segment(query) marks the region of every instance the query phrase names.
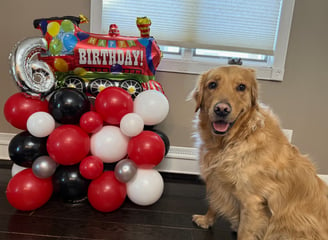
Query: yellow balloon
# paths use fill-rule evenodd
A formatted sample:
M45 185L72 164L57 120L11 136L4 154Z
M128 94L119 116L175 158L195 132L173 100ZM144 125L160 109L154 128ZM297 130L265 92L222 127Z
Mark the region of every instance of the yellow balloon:
M64 59L60 58L56 58L54 62L54 66L56 70L58 70L60 72L67 72L68 70L68 64Z
M84 76L87 72L84 68L80 67L78 67L73 70L74 74L81 76Z
M47 32L53 37L54 37L58 34L60 30L60 26L58 22L50 22L47 27Z

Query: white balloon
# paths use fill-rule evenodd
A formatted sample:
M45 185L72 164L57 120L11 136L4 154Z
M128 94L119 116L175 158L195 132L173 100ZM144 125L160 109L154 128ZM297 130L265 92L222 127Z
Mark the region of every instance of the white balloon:
M134 112L141 116L141 117L144 121L145 126L146 125L154 125L158 124L163 121L166 117L169 111L169 103L165 95L158 91L154 90L149 90L142 92L135 98L134 103Z
M122 159L127 155L127 151L129 138L122 133L119 127L113 126L105 126L100 130L91 136L91 151L92 155L99 157L103 162L110 163L118 161Z
M11 173L11 174L13 178L16 174L25 169L26 169L28 168L24 167L18 165L14 163L12 166Z
M162 194L164 189L164 182L162 177L158 171L154 169L142 169L138 168L137 172L133 178L127 183L127 194L130 200L136 204L143 206L147 206L152 204L158 201Z
M125 115L124 116L121 120L120 124L120 128L123 134L130 137L136 136L142 132L144 127L144 122L143 120L138 114L134 113L129 113Z
M32 114L28 117L27 124L27 129L31 135L35 136L36 137L45 137L49 135L55 128L55 121L54 119L49 113L45 112L36 112Z

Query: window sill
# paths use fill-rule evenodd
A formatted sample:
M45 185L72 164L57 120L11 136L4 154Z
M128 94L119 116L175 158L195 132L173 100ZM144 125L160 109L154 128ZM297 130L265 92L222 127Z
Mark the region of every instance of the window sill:
M198 75L210 69L215 67L228 65L222 61L221 62L217 61L210 62L200 61L178 59L167 58L163 58L157 70L157 71L182 73ZM265 66L267 65L262 63L254 64L249 64L246 62L244 62L243 66L252 68L256 70L257 75L257 79L263 80L278 81L283 81L284 70L279 68L274 68L270 66Z

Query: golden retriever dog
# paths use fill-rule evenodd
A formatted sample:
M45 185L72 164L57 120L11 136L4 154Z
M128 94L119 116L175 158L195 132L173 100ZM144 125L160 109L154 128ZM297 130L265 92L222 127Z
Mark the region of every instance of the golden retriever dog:
M213 225L216 216L223 216L230 221L232 229L237 232L238 240L288 240L301 239L328 240L328 201L327 197L328 189L324 182L317 176L315 167L296 147L290 144L281 129L278 121L270 109L259 104L258 99L258 89L254 70L238 66L228 66L212 69L202 75L193 93L196 104L196 116L197 133L199 137L199 152L201 176L205 183L209 204L208 212L204 215L193 215L193 221L199 226L206 229Z

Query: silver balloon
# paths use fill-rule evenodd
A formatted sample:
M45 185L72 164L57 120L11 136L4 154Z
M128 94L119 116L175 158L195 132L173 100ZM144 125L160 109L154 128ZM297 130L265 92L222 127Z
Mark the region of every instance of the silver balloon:
M116 177L118 181L125 183L129 181L133 178L137 171L137 167L135 163L131 160L127 159L124 159L117 163L117 164L115 167L114 174L115 172L115 177Z
M42 61L39 61L37 57L40 53L45 53L48 49L48 44L45 38L36 37L38 38L28 38L16 44L16 46L10 54L9 56L10 64L10 72L17 84L20 89L25 92L34 97L43 98L53 90L55 86L55 77L53 73L48 64Z
M32 166L32 170L35 176L39 178L47 178L52 176L55 172L57 167L57 163L52 159L48 156L40 156L33 162Z

